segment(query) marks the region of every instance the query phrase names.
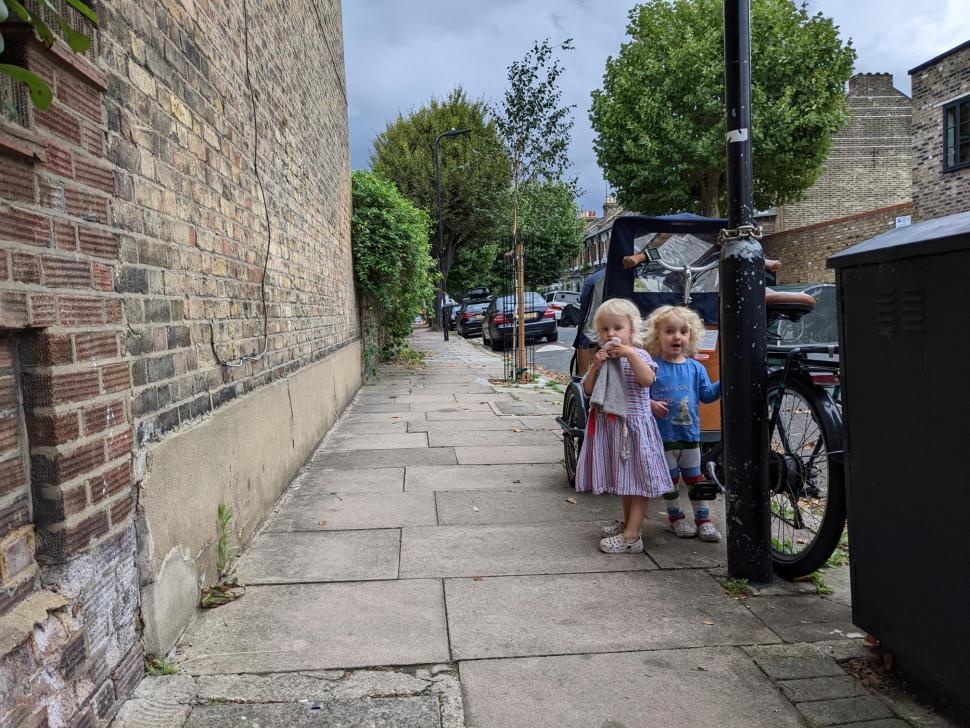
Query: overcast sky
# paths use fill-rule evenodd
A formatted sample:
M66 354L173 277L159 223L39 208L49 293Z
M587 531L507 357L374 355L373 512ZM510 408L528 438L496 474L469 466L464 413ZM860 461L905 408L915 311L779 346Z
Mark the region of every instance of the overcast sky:
M591 91L600 86L607 56L616 54L624 38L628 10L636 3L630 0L367 0L346 0L342 7L349 106L352 168L367 168L373 139L397 114L418 108L434 96L441 97L460 84L470 96L499 102L505 89L507 64L521 57L536 39L550 37L554 43L572 36L576 49L562 56L566 70L561 79L564 103L576 105L570 159L584 191L581 207L601 211L606 186L592 150L593 133L587 118ZM969 0L809 0L809 12L819 11L834 19L844 38L851 38L857 51L856 72L892 72L897 89L910 94L909 69L970 39Z

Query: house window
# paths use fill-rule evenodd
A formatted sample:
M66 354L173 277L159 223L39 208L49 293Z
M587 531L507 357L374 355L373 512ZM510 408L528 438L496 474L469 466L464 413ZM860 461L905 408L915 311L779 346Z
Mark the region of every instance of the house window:
M966 97L944 106L944 170L952 170L970 166L970 97Z

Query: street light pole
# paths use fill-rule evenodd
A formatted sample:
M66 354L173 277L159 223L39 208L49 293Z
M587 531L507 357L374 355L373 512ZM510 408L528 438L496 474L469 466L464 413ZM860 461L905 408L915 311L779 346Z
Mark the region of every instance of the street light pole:
M437 256L440 276L438 280L435 301L435 312L437 321L442 327L444 340L449 341L450 322L446 321L443 314L444 282L444 256L442 206L442 196L440 174L439 145L442 138L457 136L470 133L471 129L452 129L437 135L434 141L433 151L435 170L438 228L438 237Z
M723 245L720 262L720 323L724 465L726 481L728 575L764 584L771 581L766 372L766 328L764 252L756 236L752 188L750 0L724 0L724 23L728 212L729 230L722 232Z

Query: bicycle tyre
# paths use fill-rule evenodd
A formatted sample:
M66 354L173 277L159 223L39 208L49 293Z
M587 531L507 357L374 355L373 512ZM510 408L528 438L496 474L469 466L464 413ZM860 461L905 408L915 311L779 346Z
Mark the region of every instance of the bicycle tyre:
M576 383L567 387L564 397L562 413L562 420L571 428L585 429L585 420L582 401L576 394ZM564 464L568 480L571 487L575 487L576 467L583 440L582 436L574 436L567 431L563 431Z
M806 377L790 374L782 391L780 371L768 376L770 485L771 491L771 555L775 573L789 580L809 575L825 564L836 548L846 524L846 501L842 452L842 424L839 410L827 392ZM819 499L815 493L824 466L824 505L819 509ZM772 424L770 419L775 398L783 396L777 421ZM806 517L813 523L809 528L796 528L798 515L804 526ZM803 437L796 447L790 442L792 433ZM786 500L793 505L792 515L788 516L783 504ZM800 426L805 432L794 432ZM809 446L813 452L806 456ZM824 452L818 448L821 441ZM790 530L791 539L785 538Z

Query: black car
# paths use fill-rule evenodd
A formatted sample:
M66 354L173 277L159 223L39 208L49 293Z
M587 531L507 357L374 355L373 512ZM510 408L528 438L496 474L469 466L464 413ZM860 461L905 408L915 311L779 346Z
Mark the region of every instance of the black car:
M463 299L462 302L476 300L483 300L491 297L491 293L487 287L481 286L483 287L475 287L467 290Z
M485 298L486 299L467 301L463 302L457 310L457 332L465 338L482 335L482 324L484 311L489 305L491 299Z
M515 294L494 297L484 313L483 328L483 342L496 351L502 350L515 334L515 325L517 304ZM524 310L526 339L531 340L544 337L550 342L558 340L558 332L555 311L547 305L541 294L534 292L526 292Z

